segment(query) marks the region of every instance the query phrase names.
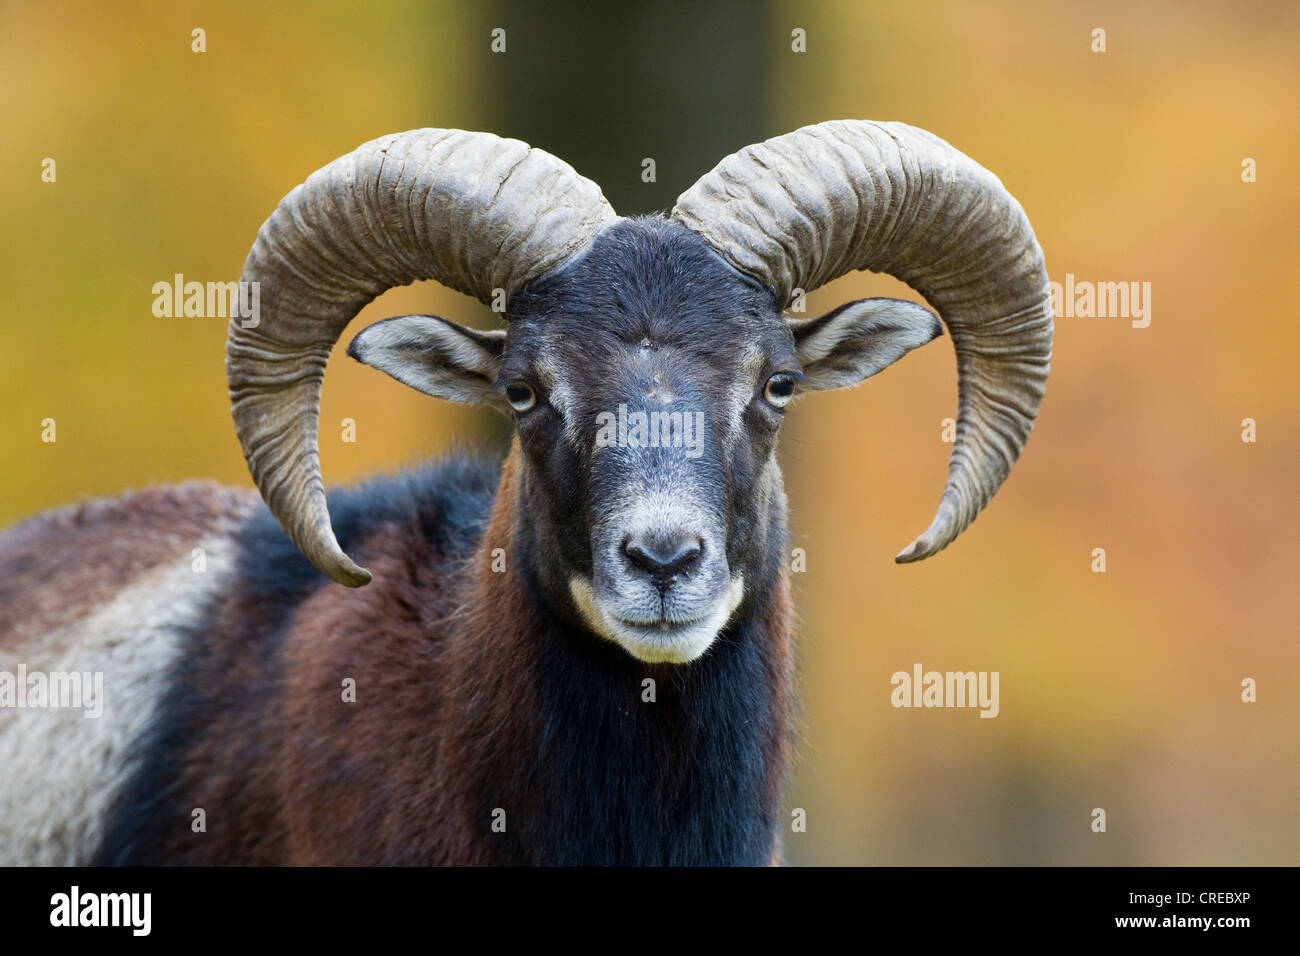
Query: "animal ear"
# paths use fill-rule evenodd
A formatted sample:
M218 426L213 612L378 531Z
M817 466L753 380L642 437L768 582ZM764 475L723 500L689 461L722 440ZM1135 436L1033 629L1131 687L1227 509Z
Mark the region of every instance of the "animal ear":
M351 342L346 353L358 361L386 373L397 380L428 395L453 401L508 408L504 398L494 386L497 381L506 334L505 330L479 331L431 315L408 315L380 321L363 330Z
M804 376L799 388L810 390L832 389L855 385L883 370L908 352L943 334L943 328L937 316L926 308L905 300L877 298L850 302L820 317L806 320L787 320L795 341L796 351Z

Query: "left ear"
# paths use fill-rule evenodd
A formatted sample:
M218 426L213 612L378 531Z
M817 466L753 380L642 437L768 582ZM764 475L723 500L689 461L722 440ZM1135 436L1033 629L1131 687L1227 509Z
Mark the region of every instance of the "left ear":
M506 330L483 331L471 329L435 316L410 315L383 320L370 326L357 335L348 348L348 355L360 362L378 369L425 394L457 402L491 405L509 412L503 396L493 387L499 372Z
M805 390L833 389L856 385L892 364L908 352L943 334L943 327L934 312L910 301L885 298L875 298L850 302L818 318L803 320L787 320L794 337L796 350L804 375L799 387Z

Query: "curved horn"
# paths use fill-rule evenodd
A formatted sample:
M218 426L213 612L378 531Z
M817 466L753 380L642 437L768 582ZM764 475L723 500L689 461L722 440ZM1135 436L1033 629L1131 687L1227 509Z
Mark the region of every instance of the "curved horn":
M252 318L232 316L227 339L227 375L237 433L254 480L277 520L306 557L333 580L351 586L364 585L372 576L342 553L331 528L321 477L317 439L320 386L328 355L347 324L368 301L388 289L428 277L487 302L499 288L507 299L529 281L553 270L584 249L600 225L616 216L596 185L556 158L516 140L460 130L421 129L375 139L319 170L286 196L260 230L243 268L242 283L257 283L259 314Z
M959 412L947 481L933 523L895 560L912 562L939 552L970 524L1004 481L1028 438L1045 388L1051 356L1053 316L1043 256L1024 211L994 175L931 133L899 123L836 121L810 126L744 149L726 158L679 198L671 217L699 234L733 266L777 291L787 305L799 290L808 292L851 270L866 269L890 274L909 284L934 305L950 331L957 355Z

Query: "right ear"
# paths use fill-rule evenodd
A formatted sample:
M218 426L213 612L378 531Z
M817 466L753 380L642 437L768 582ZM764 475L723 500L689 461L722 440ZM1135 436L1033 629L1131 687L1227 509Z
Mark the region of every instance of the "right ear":
M358 361L386 373L397 380L425 394L457 402L490 405L508 412L509 406L504 397L494 386L498 378L506 330L478 331L431 315L408 315L380 321L361 331L348 346L347 354Z
M878 373L912 350L943 334L943 328L938 317L928 309L907 300L876 298L850 302L816 319L788 320L804 376L798 387L803 390L832 389L854 386Z

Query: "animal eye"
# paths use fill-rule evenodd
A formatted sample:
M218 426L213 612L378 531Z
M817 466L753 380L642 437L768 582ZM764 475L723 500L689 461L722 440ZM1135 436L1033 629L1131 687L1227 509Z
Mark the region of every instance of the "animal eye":
M536 403L536 396L534 390L526 382L516 381L508 386L506 390L506 396L509 403L516 412L525 412L533 408Z
M767 381L764 388L764 396L767 402L778 408L784 408L794 396L795 384L794 378L790 375L785 373L778 373L771 376Z

